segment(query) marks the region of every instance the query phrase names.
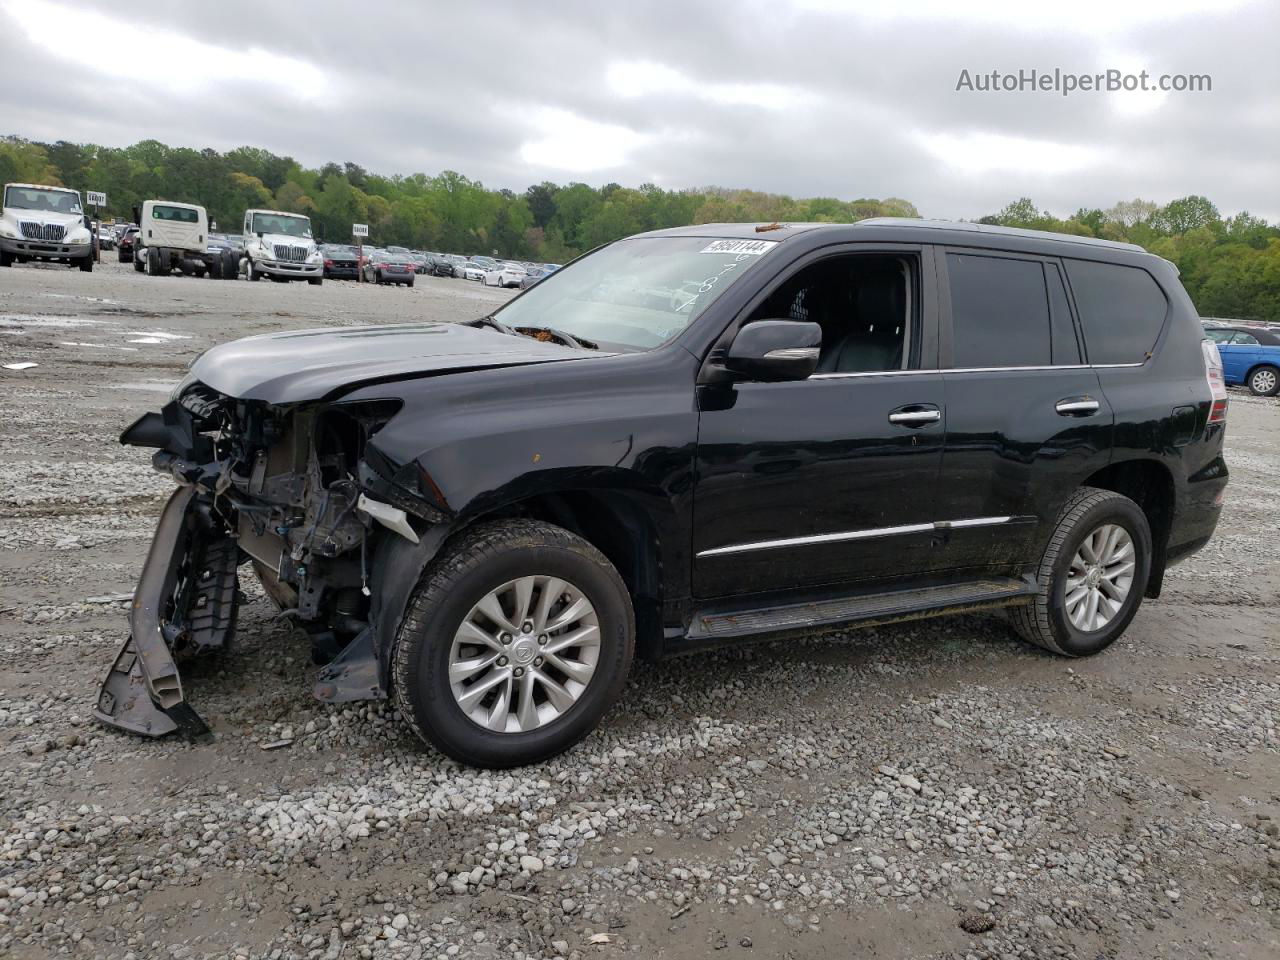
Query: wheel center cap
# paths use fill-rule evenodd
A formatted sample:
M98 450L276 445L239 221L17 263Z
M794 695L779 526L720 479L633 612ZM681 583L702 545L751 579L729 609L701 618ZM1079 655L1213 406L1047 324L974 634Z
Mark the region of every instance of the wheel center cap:
M1101 569L1098 567L1092 567L1089 571L1086 578L1086 583L1091 587L1096 587L1101 579Z
M536 657L537 645L535 639L529 636L521 636L513 643L511 649L511 658L516 664L524 666L530 663Z

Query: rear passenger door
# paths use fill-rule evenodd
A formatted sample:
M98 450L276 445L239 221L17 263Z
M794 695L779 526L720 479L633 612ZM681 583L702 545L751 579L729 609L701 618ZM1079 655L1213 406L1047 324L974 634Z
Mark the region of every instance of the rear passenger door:
M1114 417L1093 370L1086 365L1061 264L1055 258L950 247L937 258L943 295L941 352L947 407L947 427L940 477L941 495L951 514L944 550L951 568L1005 568L1034 562L1057 511L1081 478L1108 463Z

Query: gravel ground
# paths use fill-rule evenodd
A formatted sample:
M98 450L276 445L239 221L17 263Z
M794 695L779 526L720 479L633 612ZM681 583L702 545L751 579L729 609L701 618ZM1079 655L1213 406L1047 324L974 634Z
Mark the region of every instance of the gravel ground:
M1064 661L1019 643L1000 619L973 616L758 646L635 670L622 701L597 732L566 757L503 774L463 769L420 747L384 705L329 707L312 699L307 640L277 621L248 579L236 654L185 672L192 701L218 734L211 744L145 741L95 726L89 713L96 687L126 629L125 604L110 598L132 590L168 482L151 472L146 453L117 446L117 432L140 411L157 406L194 353L219 340L281 328L477 316L508 295L459 281L419 278L414 290L148 278L106 262L91 275L49 266L0 270L0 363L35 361L37 368L0 372L0 956L129 958L744 957L1280 957L1280 626L1280 403L1234 392L1227 443L1233 480L1218 537L1168 576L1164 598L1146 603L1123 640L1094 660Z

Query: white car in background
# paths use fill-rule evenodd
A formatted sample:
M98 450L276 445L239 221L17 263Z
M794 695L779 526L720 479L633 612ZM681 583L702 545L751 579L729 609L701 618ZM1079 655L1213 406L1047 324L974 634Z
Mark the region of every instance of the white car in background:
M485 282L485 279L487 270L485 265L472 262L468 262L461 266L463 279Z
M518 287L527 275L527 269L521 264L508 262L499 264L495 267L485 272L483 276L483 282L486 286L493 285L500 287Z

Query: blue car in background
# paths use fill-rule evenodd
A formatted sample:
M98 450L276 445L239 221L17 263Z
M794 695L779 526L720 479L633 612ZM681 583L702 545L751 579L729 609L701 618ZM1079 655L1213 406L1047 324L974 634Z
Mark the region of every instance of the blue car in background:
M1223 363L1226 384L1247 386L1254 395L1273 396L1280 392L1280 330L1242 325L1216 325L1205 329L1205 336L1216 344Z

